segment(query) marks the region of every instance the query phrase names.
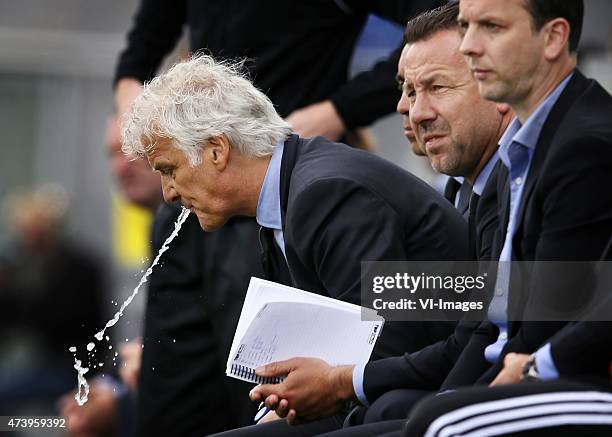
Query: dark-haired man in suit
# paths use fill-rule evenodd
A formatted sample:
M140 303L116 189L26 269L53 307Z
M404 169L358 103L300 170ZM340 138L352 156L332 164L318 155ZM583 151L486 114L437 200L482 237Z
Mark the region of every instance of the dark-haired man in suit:
M501 256L502 260L597 260L609 239L612 222L611 192L606 180L612 170L612 97L595 81L586 79L576 68L576 55L582 24L583 0L517 0L507 1L461 0L460 23L464 36L461 50L468 59L482 96L490 100L509 102L517 115L501 143L500 153L505 165L497 175L497 187L507 195L500 197L501 219L507 229ZM556 271L553 277L535 265L531 274L532 280L526 292L513 295L511 278L505 280L511 294L496 293L489 311L499 329L498 339L486 349L487 356L505 356L503 368L499 364L488 371L497 373L490 385L499 386L518 382L521 378L554 380L560 376L580 379L590 375L606 382L611 357L609 347L610 321L580 322L555 333L561 323L513 322L506 317L518 308L524 308L524 314L536 315L548 307L560 311L567 311L589 297L580 295L579 278ZM469 406L471 421L479 421L486 410L488 419L480 425L515 432L540 434L552 430L560 435L573 435L584 430L596 435L607 435L610 430L612 397L607 393L593 393L593 385L562 383L461 390L439 399L429 399L417 408L405 431L409 436L428 423L427 435L435 436L453 429L468 432L472 430L462 407ZM434 421L425 410L436 413L457 410ZM510 409L517 404L530 406L530 414ZM506 422L507 414L513 414L514 421Z
M576 68L576 54L583 18L582 0L460 0L459 22L463 37L461 51L467 58L481 95L490 100L509 103L517 116L500 141L500 156L503 163L491 182L498 191L500 232L494 242L494 253L499 253L500 265L514 261L595 261L602 256L612 228L612 189L607 181L612 170L612 97L595 81L586 79ZM488 330L492 339L489 343L465 348L442 387L453 388L474 384L502 383L508 370L501 372L505 363L514 368L530 363L539 369L550 368L557 343L557 352L567 331L558 331L567 324L557 321L537 322L537 317L552 308L559 314L568 314L590 297L591 290L578 286L582 277L556 269L553 276L533 262L528 272L514 263L507 272L498 272L494 298L489 308L490 322L484 322L480 328ZM403 427L403 421L375 424L355 435L375 435ZM448 399L461 400L463 405L475 393L475 389L440 395L433 402L443 403ZM515 278L521 274L530 274L528 285L519 291ZM404 377L418 383L419 377L408 372ZM474 360L479 354L483 356L480 369ZM552 336L551 347L540 349ZM417 409L414 414L415 421L423 410ZM585 329L577 325L572 330Z

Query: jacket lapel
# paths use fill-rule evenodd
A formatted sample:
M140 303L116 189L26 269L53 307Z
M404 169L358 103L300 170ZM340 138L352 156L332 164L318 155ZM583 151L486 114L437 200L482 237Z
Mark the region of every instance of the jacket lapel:
M296 163L299 149L298 145L300 141L297 135L293 134L285 141L281 163L280 178L280 192L281 214L282 228L285 232L286 213L290 188L291 176Z
M587 85L588 81L578 70L574 70L574 75L568 83L566 87L553 107L543 126L542 130L538 139L527 178L525 187L519 204L517 225L515 237L522 235L522 229L524 221L525 208L533 193L541 168L550 148L555 135L563 118L577 97L584 89Z

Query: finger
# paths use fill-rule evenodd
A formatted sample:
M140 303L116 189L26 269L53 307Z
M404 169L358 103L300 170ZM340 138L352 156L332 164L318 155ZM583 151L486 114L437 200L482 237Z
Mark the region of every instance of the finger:
M300 423L299 419L298 419L296 410L292 409L288 412L287 416L287 420L288 424L292 426L297 425Z
M289 402L285 399L281 399L279 403L278 402L278 406L275 410L277 414L280 417L286 417L289 411Z
M287 374L291 372L295 365L295 359L292 359L270 363L266 365L258 367L256 370L256 374L263 377L267 377L282 376Z
M249 393L249 397L251 401L256 402L260 402L262 401L264 397L262 393L257 389L260 387L254 387Z
M272 410L276 410L277 409L279 404L279 400L280 400L278 396L274 394L272 394L266 398L265 402L264 402L267 407Z
M281 384L262 384L252 389L249 396L252 401L262 401L271 395L279 393L282 389Z

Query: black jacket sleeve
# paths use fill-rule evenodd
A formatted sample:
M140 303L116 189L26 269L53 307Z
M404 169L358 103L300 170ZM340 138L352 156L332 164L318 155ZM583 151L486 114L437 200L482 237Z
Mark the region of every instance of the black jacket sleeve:
M403 388L430 390L438 390L455 363L477 326L478 322L460 322L457 326L454 333L446 339L433 344L413 353L408 353L402 356L392 357L371 362L366 365L364 375L364 391L369 402L372 402L386 392L391 390Z
M568 327L560 332L551 339L551 351L554 363L561 377L572 377L579 378L584 376L608 379L610 375L609 371L612 360L612 343L610 339L612 332L612 322L606 321L584 321Z
M396 79L397 67L404 42L385 60L378 63L370 70L357 75L329 97L347 128L352 128L369 125L376 120L394 111L401 94L397 86ZM447 2L443 0L421 0L403 1L399 0L387 1L358 0L345 2L356 12L373 13L404 26L409 19L427 10L432 9Z
M186 16L186 7L184 1L171 2L164 0L142 0L135 16L133 25L127 36L127 46L120 55L115 73L114 84L119 80L126 77L135 78L142 82L152 79L164 58L173 49L181 35Z

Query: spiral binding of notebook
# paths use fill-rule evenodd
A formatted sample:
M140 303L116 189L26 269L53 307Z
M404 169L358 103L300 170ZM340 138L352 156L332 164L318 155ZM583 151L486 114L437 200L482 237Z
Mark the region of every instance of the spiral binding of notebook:
M276 384L281 383L284 379L284 377L263 377L256 375L255 369L245 366L236 364L232 364L230 374L240 379L259 384Z

